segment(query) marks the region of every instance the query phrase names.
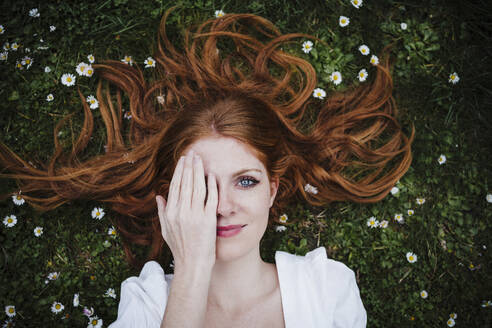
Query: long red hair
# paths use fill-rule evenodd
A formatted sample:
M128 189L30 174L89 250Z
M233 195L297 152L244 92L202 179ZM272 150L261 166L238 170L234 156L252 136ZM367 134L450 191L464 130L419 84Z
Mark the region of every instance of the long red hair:
M282 35L270 21L252 14L229 14L219 19L208 20L192 31L186 31L182 49L178 51L166 36L166 20L171 10L161 20L156 58L158 78L148 85L141 70L118 61L109 60L93 66L100 79L97 90L101 113L106 129L106 153L82 160L80 157L90 141L94 126L91 110L79 90L85 116L82 129L70 153L65 154L57 136L66 118L58 124L54 132L55 153L48 164L39 169L22 159L4 145L0 143L0 163L8 173L0 176L17 180L23 196L31 205L47 211L74 199L89 199L107 203L117 215L115 223L122 237L129 262L137 266L149 259L157 259L165 249L167 259L171 255L161 236L155 201L155 194L166 196L175 165L185 149L199 138L212 134L233 137L252 147L266 168L270 177L280 177L280 185L270 216L276 218L289 200L300 199L315 205L325 205L333 201L375 202L385 197L396 182L410 167L413 130L409 139L403 132L396 118L396 109L392 93L392 80L389 70L389 57L386 53L377 67L373 81L343 93L332 94L323 101L313 99L312 93L317 84L316 73L309 62L279 49L281 45L300 37L310 37L302 34ZM122 120L122 92L128 96L131 119L129 133L125 136ZM129 244L150 246L147 258L136 260L130 249ZM103 79L117 87L112 96L109 86L103 90ZM317 188L318 193L308 193L303 189L308 183Z

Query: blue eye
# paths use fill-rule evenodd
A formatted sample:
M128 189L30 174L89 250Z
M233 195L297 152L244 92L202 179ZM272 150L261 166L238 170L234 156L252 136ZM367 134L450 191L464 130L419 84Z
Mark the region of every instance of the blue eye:
M241 177L239 181L240 186L244 188L250 188L257 184L259 181L251 177Z

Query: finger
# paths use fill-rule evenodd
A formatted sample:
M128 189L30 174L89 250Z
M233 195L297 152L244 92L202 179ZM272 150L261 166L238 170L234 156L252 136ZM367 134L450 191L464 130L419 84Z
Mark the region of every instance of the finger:
M177 164L169 187L167 201L168 206L175 207L176 207L177 203L179 200L179 194L181 181L183 172L184 156L181 156Z
M193 191L192 206L203 210L204 206L205 196L206 190L204 172L203 163L199 155L195 155L194 160L194 178Z
M164 217L164 213L166 206L166 201L162 196L158 195L156 196L156 200L158 211L159 217Z
M218 202L218 194L215 176L213 174L209 174L208 177L208 182L207 191L208 191L206 204L205 209L207 213L214 217L216 217L217 208Z
M186 156L184 163L183 174L181 184L181 188L179 196L179 200L181 213L190 209L191 205L191 200L193 188L193 161L192 163L193 157L193 151L190 151Z

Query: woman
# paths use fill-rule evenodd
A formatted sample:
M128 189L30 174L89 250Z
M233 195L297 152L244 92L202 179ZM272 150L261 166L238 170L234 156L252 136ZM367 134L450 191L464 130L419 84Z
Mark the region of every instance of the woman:
M314 205L324 205L332 201L374 202L384 198L395 183L408 169L411 159L410 145L414 135L407 139L396 120L387 58L376 70L373 84L336 95L325 101L313 101L311 95L316 85L316 73L307 61L278 49L294 38L309 37L301 34L282 35L268 20L249 14L229 15L207 21L184 36L184 49L176 49L166 37L165 25L169 10L162 19L157 55L159 78L148 87L140 71L123 63L112 61L94 66L97 74L117 86L117 110L112 102L109 89L103 94L101 82L98 87L98 98L107 133L106 154L82 160L78 158L89 142L93 127L92 113L84 101L85 119L83 129L69 156L65 156L56 136L61 125L55 129L56 153L45 170L38 170L1 145L0 160L18 181L24 199L43 209L51 209L73 199L85 198L108 202L120 216L115 223L123 238L128 261L138 266L146 263L138 277L132 277L123 282L117 320L111 327L234 327L238 326L313 327L365 327L366 316L353 271L341 263L328 259L323 246L301 257L277 251L274 264L264 262L260 257L259 244L267 226L294 197ZM127 93L132 118L127 143L122 137L122 102L120 89ZM163 252L174 257L174 275L165 274L158 262ZM142 261L132 254L128 244L150 245L148 257Z

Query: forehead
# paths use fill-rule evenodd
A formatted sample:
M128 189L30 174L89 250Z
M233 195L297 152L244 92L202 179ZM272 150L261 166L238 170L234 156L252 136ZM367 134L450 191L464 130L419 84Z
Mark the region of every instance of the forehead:
M256 155L254 149L242 142L234 138L219 136L211 136L202 138L193 143L189 148L199 155L202 159L206 173L211 172L215 173L218 175L226 173L234 173L239 170L246 169L258 169L262 171L266 171L265 167Z

